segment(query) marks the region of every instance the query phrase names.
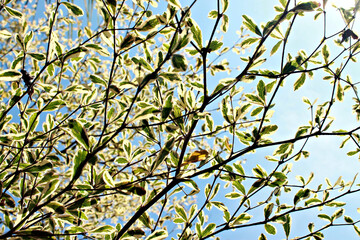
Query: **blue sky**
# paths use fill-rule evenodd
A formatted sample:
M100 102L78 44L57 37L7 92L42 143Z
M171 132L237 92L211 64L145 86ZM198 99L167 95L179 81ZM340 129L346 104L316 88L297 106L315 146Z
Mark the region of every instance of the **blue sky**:
M327 177L334 183L339 176L343 176L346 182L351 180L360 168L358 156L350 157L345 154L356 147L351 142L343 149L338 150L343 138L323 137L317 139L312 139L307 145L306 150L310 152L310 157L294 163L292 172L289 176L290 181L296 184L295 175L302 175L307 178L311 171L315 173L314 183L325 183L324 178ZM307 105L302 102L302 97L306 96L312 101L318 99L318 103L330 100L331 85L322 79L321 75L315 73L314 80L307 80L306 84L299 90L294 93L292 84L295 79L288 79L285 86L275 100L276 104L273 122L279 125L279 129L273 138L277 139L292 138L299 126L307 124L310 118L310 112ZM230 46L239 38L236 32L240 27L243 13L249 16L259 25L272 19L277 14L273 9L273 5L279 5L278 1L258 0L250 1L230 1L228 13L230 21L229 31L224 34L224 44ZM307 13L305 17L298 20L294 27L294 31L289 40L288 51L294 54L302 48L309 54L318 45L322 38L323 24L322 17L317 21L313 22L314 13ZM352 94L348 92L342 104L335 104L332 114L336 119L332 129L351 129L359 124L352 114ZM327 14L327 36L342 30L345 26L339 12L330 6L334 4L340 7L351 7L355 2L351 0L345 1L335 0L337 1L328 1L326 8ZM192 15L197 21L203 31L203 38L209 35L214 22L207 18L208 11L216 9L216 1L206 1L205 5L202 1L192 11ZM307 224L312 221L316 223L315 227L321 227L324 221L317 221L318 209L294 215L292 233L298 233L290 237L299 236L303 233L308 233ZM326 239L356 239L357 237L352 227L338 227L324 231ZM247 160L243 167L249 170L257 164L271 169L271 165L264 160L264 156L273 152L274 148L259 151L255 154L246 156ZM221 239L257 239L260 231L265 231L260 227L221 234ZM346 207L345 215L351 216L355 219L360 216L356 211L359 195L354 195L340 200L350 203ZM236 67L242 64L238 55L230 53L224 56L232 66ZM347 72L353 76L353 81L358 82L355 76L359 76L359 70L358 63L352 63L347 68ZM279 65L279 55L274 54L264 66L276 69ZM328 42L332 56L343 49L334 46L333 39ZM235 77L239 72L235 69L229 76ZM268 235L268 239L278 240L280 235L274 237ZM251 54L251 49L242 54L245 56ZM282 226L278 225L278 233L282 232ZM357 32L358 28L356 24L353 30ZM216 76L214 82L218 81ZM269 44L268 48L273 47ZM336 64L340 65L339 60ZM219 33L218 37L223 34ZM329 213L334 210L330 209Z

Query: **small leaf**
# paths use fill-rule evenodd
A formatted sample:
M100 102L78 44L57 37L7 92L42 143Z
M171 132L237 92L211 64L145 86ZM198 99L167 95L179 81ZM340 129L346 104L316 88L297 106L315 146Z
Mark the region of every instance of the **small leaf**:
M330 222L332 221L330 217L328 215L324 214L320 214L317 216L321 219L326 220Z
M355 225L353 225L354 227L354 229L358 236L360 236L360 228Z
M57 110L65 106L65 102L62 100L54 100L52 101L44 107L43 111L52 111Z
M109 172L105 170L102 176L104 181L107 185L108 186L112 188L116 187L115 186L115 185L114 181L112 177L109 173Z
M294 85L294 91L298 90L302 85L303 87L304 82L305 84L306 77L305 73L302 73L301 75L296 81Z
M153 163L150 169L151 169L151 172L154 172L160 165L165 159L169 154L174 145L175 141L175 138L173 137L171 137L165 144L161 150L158 154L157 157Z
M200 49L202 48L202 33L200 27L193 21L192 20L192 25L190 29L193 35L193 38L197 44Z
M23 16L21 12L12 8L5 6L5 10L12 16L16 17L17 18L21 18Z
M82 16L84 14L82 9L78 6L72 3L68 2L61 2L61 4L65 5L66 8L70 11L76 16Z
M215 228L216 228L216 224L214 223L210 223L202 232L202 237L205 237L212 233Z
M227 0L221 0L222 9L222 13L223 13L227 10L229 5L229 1Z
M159 23L158 18L157 20L156 16L153 16L149 18L144 21L138 26L137 26L136 30L141 31L147 31L154 30Z
M161 230L157 230L150 234L146 239L147 240L162 240L167 238L168 236L168 234L166 230L160 229Z
M72 49L65 54L64 55L62 60L65 61L69 59L80 58L84 56L88 50L87 48L83 47L79 47Z
M77 142L87 150L91 149L90 148L90 144L88 136L86 130L81 124L78 120L74 119L70 119L68 123L68 128L63 129L68 132Z
M275 235L277 231L275 227L272 225L268 223L264 225L266 232L270 234Z
M170 95L166 98L165 104L162 109L161 116L162 121L165 121L167 119L171 112L173 107L172 99L173 97L174 96Z
M26 53L29 55L33 58L39 61L45 60L46 58L44 54L38 53Z
M320 6L320 3L319 3L315 1L312 1L308 2L300 3L297 5L292 9L289 11L292 11L296 13L304 11L307 12L313 11Z
M0 38L7 39L11 37L12 37L12 35L8 30L4 29L2 30L0 30Z
M243 17L243 22L246 27L251 31L260 36L262 36L262 34L259 28L254 22L251 18L245 15L241 16Z
M251 221L249 220L253 217L247 213L241 213L234 221L232 224L234 225L238 225L243 224L249 221Z
M283 69L282 73L284 74L293 72L296 68L295 64L294 66L292 62L287 62Z
M27 172L36 173L43 172L48 169L50 169L54 166L53 165L49 160L44 160L40 162L29 166L22 170L25 172Z
M331 218L334 219L336 219L342 216L344 212L344 209L339 209L335 211Z
M215 51L219 49L220 49L223 44L224 43L217 40L212 40L214 41L210 41L212 42L210 43L208 48L211 53L211 51Z
M178 215L184 220L187 221L187 215L183 207L179 205L177 205L176 207L175 205L175 210Z
M258 239L259 240L267 240L267 238L262 232Z
M271 56L276 53L279 48L280 47L283 40L280 40L280 42L279 40L277 44L275 44L270 53Z
M341 85L339 80L337 86L337 91L336 95L337 101L338 99L341 103L343 100L344 94L344 90Z
M109 51L105 48L98 44L87 44L84 46L88 49L91 49L97 52L102 56L110 56L110 55Z
M104 226L99 227L93 230L90 231L93 233L102 233L107 234L112 232L116 230L115 229L113 226L108 225L104 225Z
M181 5L179 1L180 0L167 0L167 1L169 4L170 5L176 8L177 8L181 9Z
M209 153L205 150L200 150L198 151L199 150L195 151L190 155L190 157L185 160L183 164L182 162L182 166L184 165L188 165L188 164L196 162L205 160L207 157Z
M0 72L0 81L16 81L20 79L22 75L19 71L11 70L5 70Z
M134 42L136 38L133 34L129 33L128 33L123 40L120 45L120 49L124 49L130 47Z
M105 87L107 87L107 85L106 81L101 78L98 76L92 74L89 76L91 81L94 83L99 84Z
M272 212L273 211L274 203L269 203L269 205L268 203L264 209L264 215L265 219L268 219Z
M187 67L188 64L186 59L183 55L177 54L173 54L172 58L171 59L171 63L174 69L178 71L186 71Z
M45 206L48 207L52 209L58 214L64 214L66 210L67 209L63 206L64 205L58 202L53 201L51 202Z

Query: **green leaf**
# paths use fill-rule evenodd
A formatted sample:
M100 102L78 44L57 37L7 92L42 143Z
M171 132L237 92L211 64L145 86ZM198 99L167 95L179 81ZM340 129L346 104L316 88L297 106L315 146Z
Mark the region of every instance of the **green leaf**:
M92 74L89 76L91 81L96 84L99 84L105 87L107 87L107 84L105 80L104 80L98 76Z
M294 66L292 62L287 62L283 69L282 73L284 74L294 72L292 71L296 70L297 67L295 65Z
M79 47L69 50L66 54L65 53L62 59L63 63L64 62L70 59L71 60L77 58L81 58L87 53L88 49L84 47Z
M123 40L120 45L120 49L124 49L130 47L134 42L136 38L133 34L129 33L128 33Z
M154 30L157 26L159 23L158 18L157 20L156 16L153 16L147 19L138 26L137 26L136 30L141 31L147 31Z
M246 15L241 16L243 17L243 22L246 27L251 31L256 34L260 36L262 36L262 34L259 28L254 22L251 18Z
M202 32L200 28L194 20L192 20L192 25L190 29L193 35L193 38L197 44L200 49L202 48L202 40L203 42L202 36Z
M330 222L332 221L330 217L328 215L324 214L318 214L318 217L321 219L326 220Z
M99 227L93 230L90 231L93 233L104 233L104 234L106 233L107 234L112 232L116 230L115 229L113 226L108 225L104 225L104 226Z
M244 195L237 192L231 192L229 193L228 193L224 196L227 198L234 199L239 198L243 196Z
M278 126L276 125L266 125L268 126L264 126L261 130L260 134L263 136L264 135L269 135L274 133L278 128Z
M243 41L240 43L240 45L243 49L244 48L250 47L251 45L259 41L261 39L259 38L250 37L248 38L247 38Z
M19 71L11 70L5 70L0 72L0 81L16 81L20 79L22 75Z
M353 224L354 229L358 236L360 236L360 228L358 226L354 225Z
M167 0L167 1L169 4L170 5L176 8L177 8L181 9L181 5L179 1L180 0Z
M187 32L182 33L184 34L178 35L177 43L176 47L171 50L174 52L178 51L185 47L189 44L193 37L193 36L192 32L186 33Z
M79 167L86 158L87 154L86 151L82 150L78 150L76 154L73 159L73 164L72 179L74 178L78 171Z
M147 240L162 240L167 238L168 236L168 235L167 231L166 231L162 229L161 230L157 230L150 234L146 239Z
M88 49L91 49L97 52L102 56L110 56L110 55L109 51L105 48L98 44L87 44L84 46Z
M5 10L12 16L17 18L21 18L23 16L21 12L12 8L5 6Z
M233 220L232 225L240 225L248 222L253 217L247 213L242 213L237 217L236 217L234 221Z
M215 51L219 49L220 49L223 44L224 43L217 40L212 40L214 41L210 41L212 42L210 43L208 48L210 52Z
M177 54L173 54L172 58L171 59L171 63L174 69L178 71L186 71L187 67L188 64L186 59L183 55Z
M53 201L51 202L45 206L48 207L54 210L55 213L60 214L64 214L66 210L66 209L63 204L60 203L55 201Z
M343 215L344 211L344 209L340 209L336 210L333 214L331 218L332 218L332 220L339 218Z
M213 10L209 12L208 17L208 18L212 19L216 19L218 16L218 12L219 11Z
M259 240L267 240L267 238L262 232L258 239Z
M259 97L264 101L265 101L266 89L266 88L265 84L263 80L260 80L258 84L257 85L257 92Z
M258 107L251 111L250 115L254 117L255 116L256 116L261 113L264 108L263 106L259 107Z
M176 205L175 208L176 213L185 221L187 221L187 216L185 211L183 207L179 205Z
M29 31L31 32L27 33L24 39L24 43L25 49L27 47L29 42L31 42L31 41L33 38L33 31Z
M159 112L159 109L153 106L149 106L142 109L135 115L131 121L132 122L138 121L150 118L150 116L153 116L154 114Z
M352 218L349 216L344 216L344 219L346 223L353 223L354 222Z
M54 100L52 101L44 107L43 111L52 111L57 110L65 106L65 102L62 100Z
M306 74L304 73L303 72L299 78L298 78L294 84L294 91L298 90L305 82L306 78Z
M229 17L225 14L223 14L222 17L221 26L220 26L222 31L225 33L225 31L226 33L229 25Z
M271 56L276 53L279 48L280 47L282 42L284 41L282 40L281 40L276 43L278 44L275 44L270 53L270 57Z
M63 129L68 132L81 146L87 150L91 149L90 148L90 144L88 136L86 130L78 120L74 119L70 119L68 122L68 128Z
M264 209L264 215L265 219L268 219L272 212L273 211L274 203L270 203L266 205Z
M157 156L150 169L153 173L161 164L169 154L174 145L175 141L175 139L176 138L172 137L165 143L164 147L161 150Z
M45 60L46 58L44 54L38 53L26 53L29 55L33 58L39 61Z
M288 238L290 234L291 228L291 217L289 214L285 216L285 224L284 222L283 227L286 237Z
M344 94L344 90L341 85L339 80L337 86L336 99L339 100L341 103L343 100Z
M263 99L258 96L254 94L246 94L245 97L252 103L256 104L261 105L263 106L265 103Z
M222 13L223 13L227 10L229 5L229 1L227 0L221 0L222 9Z
M111 13L114 14L116 9L117 4L117 0L106 0L107 6L109 6L112 11Z
M165 121L167 119L171 112L173 107L173 104L172 100L173 96L171 95L169 95L166 99L165 103L162 109L161 116L162 121Z
M23 169L24 172L28 172L35 173L43 172L48 169L50 169L54 166L53 165L49 160L44 160L40 162L33 165L31 165Z
M11 37L12 37L12 35L8 30L4 29L2 30L0 30L0 38L7 39Z
M269 223L266 223L264 226L267 233L274 235L275 235L277 231L275 227Z
M112 177L106 169L105 171L104 171L102 176L104 181L107 185L108 186L112 188L116 187L115 186L115 185L114 181Z
M209 235L213 232L216 227L216 224L214 223L210 223L210 224L206 226L206 227L202 232L202 237L205 237Z
M72 3L68 2L61 2L61 4L65 5L65 6L70 12L76 16L82 16L84 14L82 9L78 6Z
M305 202L305 206L309 206L318 204L322 202L320 199L314 198L312 198L310 199Z
M320 6L320 3L319 3L315 1L310 1L308 2L300 3L297 5L292 9L290 11L296 12L296 13L305 11L306 12L314 11L314 10Z
M327 45L324 45L322 49L322 55L326 64L328 64L329 60L330 53L328 49Z

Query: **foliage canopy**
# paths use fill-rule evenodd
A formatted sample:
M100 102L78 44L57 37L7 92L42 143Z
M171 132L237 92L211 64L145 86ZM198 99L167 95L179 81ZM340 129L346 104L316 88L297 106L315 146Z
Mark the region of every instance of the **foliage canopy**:
M280 0L271 19L261 25L244 13L237 41L228 46L222 41L231 21L227 13L232 2L225 0L213 1L217 9L209 12L207 24L212 26L210 32L203 31L192 12L204 4L197 1L163 0L132 0L61 1L1 0L0 5L0 66L0 147L0 238L29 239L166 239L196 239L219 238L228 230L244 231L257 225L264 228L255 238L266 239L274 235L279 239L323 239L327 229L336 226L352 226L356 234L360 235L359 216L344 215L346 204L340 198L357 194L360 189L355 175L348 182L341 177L334 183L313 182L314 176L291 176L292 167L302 167L297 162L309 157L308 141L322 141L326 136L342 138L341 149L347 142L351 149L347 154L351 156L360 153L358 127L348 129L349 124L338 129L332 113L335 106L350 109L344 95L352 97L352 123L360 119L360 101L356 85L345 71L356 59L360 49L360 43L354 28L355 17L360 7L360 0L350 9L338 8L345 27L327 32L327 2ZM296 123L290 138L276 132L284 126L277 124L277 97L286 91L302 92L309 79L326 82L329 88L314 94L311 99L324 95L329 99L319 103L302 98L310 116L306 124ZM302 50L301 43L296 43L296 53L289 50L292 43L295 25L310 17L312 22L322 22L321 37L311 51ZM300 232L292 231L294 214L315 209L317 218L326 221L308 222L308 228ZM233 69L234 63L224 58L232 52L240 55L239 69Z

